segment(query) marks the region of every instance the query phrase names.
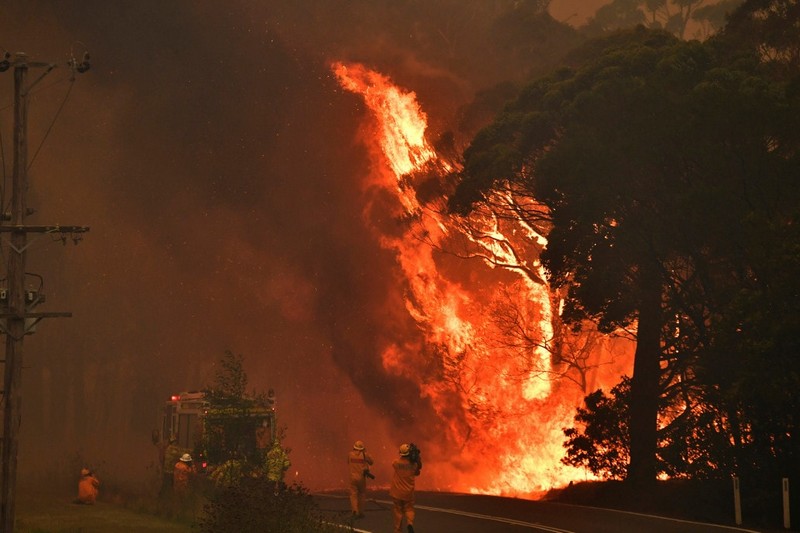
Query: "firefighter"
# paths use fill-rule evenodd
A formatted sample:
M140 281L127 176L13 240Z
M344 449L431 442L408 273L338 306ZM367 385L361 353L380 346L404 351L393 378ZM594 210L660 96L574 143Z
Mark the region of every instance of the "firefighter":
M371 475L368 467L373 464L373 460L371 456L366 453L364 444L361 440L357 440L348 454L348 459L350 479L349 484L349 493L351 509L353 517L358 518L364 517L363 513L366 496L366 478Z
M169 444L165 450L164 455L162 471L162 480L161 495L164 496L168 494L172 489L174 483L173 474L175 466L184 452L184 450L178 446L176 437L171 437L169 440Z
M415 516L414 504L415 478L420 475L421 465L410 460L409 455L412 447L408 444L402 444L399 449L400 457L393 462L394 473L390 488L389 494L393 501L394 533L401 533L403 518L406 518L408 533L414 533L413 525Z
M176 495L180 497L185 497L188 493L191 480L195 472L192 458L190 454L184 453L176 463L175 463L173 471L173 490Z
M291 463L286 452L281 445L279 440L275 439L271 448L267 454L266 458L267 468L267 476L268 480L275 483L275 488L276 494L282 486L285 473L291 465Z
M95 504L99 491L100 480L87 468L82 468L81 475L78 485L78 496L76 503L92 505L91 504Z
M217 487L230 487L235 485L240 482L245 475L245 465L243 461L237 457L233 457L216 467L211 473L210 477Z

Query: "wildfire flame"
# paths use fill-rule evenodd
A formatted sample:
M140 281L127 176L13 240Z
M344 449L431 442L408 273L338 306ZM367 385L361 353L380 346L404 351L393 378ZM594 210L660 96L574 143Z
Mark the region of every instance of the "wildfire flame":
M396 345L388 347L381 356L385 370L421 382L422 393L430 400L443 423L443 441L456 444L455 450L440 450L439 461L426 463L426 479L437 489L529 497L576 479L586 479L587 473L559 462L564 453L562 428L573 426L574 410L590 387L602 385L603 375L595 369L587 372L593 381L576 386L553 361L554 302L537 256L547 241L536 229L486 207L463 219L447 215L435 201L420 202L417 189L424 181L443 177L454 165L442 159L426 140L427 117L418 104L415 93L398 88L388 77L358 64L335 63L332 68L342 87L361 96L375 121L364 125L365 142L374 150L375 168L365 189L367 202L388 191L397 201L396 219L405 221L403 231L387 234L375 231L381 245L394 251L407 285L406 310L425 334L424 346ZM625 347L618 349L617 364L607 369L610 383L615 384L628 360ZM520 200L509 193L496 195L491 204L513 208ZM613 347L607 344L596 349L608 360ZM436 364L417 365L421 354ZM422 375L431 365L438 371Z

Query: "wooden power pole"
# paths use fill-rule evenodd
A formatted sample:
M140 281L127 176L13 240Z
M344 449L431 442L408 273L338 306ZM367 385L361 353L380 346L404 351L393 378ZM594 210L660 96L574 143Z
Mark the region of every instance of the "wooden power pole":
M0 289L0 299L3 303L3 311L0 315L0 331L6 335L5 366L3 392L2 477L0 481L0 533L14 533L18 444L22 402L21 389L23 358L23 340L30 324L34 324L43 318L71 316L71 313L37 313L29 311L39 300L39 295L32 291L26 291L25 280L26 253L29 233L56 233L73 235L87 231L88 227L66 226L26 226L24 222L27 214L26 192L28 188L27 119L28 93L31 87L56 65L30 62L25 54L19 52L14 59L14 112L12 193L9 213L0 213L0 236L9 247L7 261L7 287ZM44 67L48 70L30 86L26 86L29 67ZM84 72L88 67L88 55L82 64L70 63L74 71ZM10 66L6 55L6 69Z

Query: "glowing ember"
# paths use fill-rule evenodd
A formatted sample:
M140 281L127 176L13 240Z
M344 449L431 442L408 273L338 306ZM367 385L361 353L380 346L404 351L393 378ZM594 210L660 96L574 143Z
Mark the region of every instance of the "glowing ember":
M364 125L366 142L375 144L375 166L367 192L367 203L375 202L379 192L391 194L397 200L395 218L409 222L392 234L376 233L381 245L394 251L407 285L406 310L425 334L425 346L389 346L382 355L385 370L417 381L442 420L443 442L455 443L456 449L438 449L435 460L426 462L426 475L420 481L438 489L531 497L552 487L587 477L586 473L561 464L564 427L572 426L574 410L588 390L614 383L625 370L619 366L606 366L608 378L599 375L597 362L600 352L608 360L609 346L599 346L584 367L572 369L567 363L553 364L554 318L551 295L537 257L546 240L533 228L486 208L461 221L419 202L415 185L424 178L441 177L452 165L442 160L425 140L426 119L413 92L401 90L386 77L361 65L336 63L332 68L343 88L362 96L375 121ZM496 196L490 204L513 209L519 200L509 194ZM423 375L428 365L416 365L420 352L434 360L438 373ZM630 363L626 347L619 349L623 366ZM562 379L571 372L580 374L581 378ZM481 259L469 262L456 256ZM426 443L434 450L437 443Z

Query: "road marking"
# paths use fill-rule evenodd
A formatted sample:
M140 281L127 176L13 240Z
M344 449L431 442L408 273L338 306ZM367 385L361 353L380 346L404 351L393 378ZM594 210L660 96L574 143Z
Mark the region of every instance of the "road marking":
M552 533L576 533L570 530L561 529L549 526L488 515L473 513L452 509L448 509L425 506L416 504L415 508L429 511L446 513L484 520L499 522L511 525L515 525ZM370 499L368 501L375 503L384 504L388 506L393 506L393 501ZM346 499L346 497L321 493L316 493L315 496L326 497L340 499ZM354 531L361 533L371 533L364 530L354 529Z
M552 533L574 533L573 531L554 527L511 519L503 518L495 516L473 513L452 509L448 509L425 506L415 505L415 509L421 509L435 512L439 512L492 521L535 529ZM387 501L375 500L384 503L390 504L393 502Z
M357 533L373 533L372 531L368 530L361 529L351 526L330 522L323 522L326 524ZM330 494L320 493L312 493L313 496L322 497L332 498L337 499L347 499L347 496L334 495ZM368 500L371 501L376 501L374 500Z
M345 529L349 532L364 533L373 533L372 531L360 529L346 525L322 521L325 525L337 527L341 529Z
M458 515L485 520L493 521L535 529L552 533L575 533L574 531L538 524L511 519L456 510L415 505L415 509L422 509L435 512L440 512ZM559 502L543 502L548 504L569 507L577 507L609 512L627 514L649 518L710 527L744 533L759 533L758 531L731 526L700 522L643 513L591 506L577 505ZM348 497L321 493L317 493L316 496L344 499ZM368 499L368 501L385 504L389 506L393 505L393 501ZM353 529L359 533L372 533L364 530Z

